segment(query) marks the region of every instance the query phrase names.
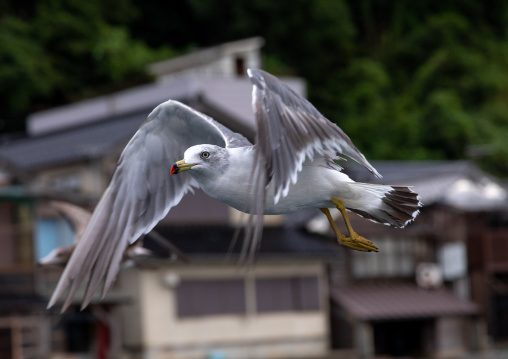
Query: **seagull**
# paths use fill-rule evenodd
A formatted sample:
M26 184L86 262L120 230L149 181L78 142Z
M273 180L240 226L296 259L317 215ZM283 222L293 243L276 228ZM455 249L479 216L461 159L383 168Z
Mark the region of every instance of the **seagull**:
M115 280L125 248L143 234L149 232L187 193L199 188L211 197L249 215L245 230L242 253L254 254L262 238L263 214L285 214L307 208L319 208L327 218L335 233L339 244L360 251L378 251L377 246L354 231L347 215L348 210L375 222L402 228L417 216L421 205L418 195L408 187L361 183L355 182L341 171L340 161L351 159L378 177L382 177L341 129L322 115L311 103L293 91L278 78L259 69L249 69L247 73L253 86L252 105L257 126L255 144L209 117L177 101L169 100L157 106L128 143L122 153L113 176L68 263L48 304L49 309L69 290L61 310L68 308L82 283L86 286L81 308L88 306L92 296L102 283L102 297L107 292ZM330 214L329 208L337 208L343 216L349 236L340 233Z

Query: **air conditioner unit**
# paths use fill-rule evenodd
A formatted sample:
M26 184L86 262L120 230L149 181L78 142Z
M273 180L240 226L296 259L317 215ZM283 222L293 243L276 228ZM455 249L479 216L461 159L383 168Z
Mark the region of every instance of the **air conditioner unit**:
M180 275L177 273L173 271L166 271L162 276L162 284L166 287L172 289L173 289L177 288L181 281Z
M416 271L416 281L418 286L425 289L434 289L438 288L442 285L443 281L443 274L441 269L439 265L434 263L422 263L417 266Z

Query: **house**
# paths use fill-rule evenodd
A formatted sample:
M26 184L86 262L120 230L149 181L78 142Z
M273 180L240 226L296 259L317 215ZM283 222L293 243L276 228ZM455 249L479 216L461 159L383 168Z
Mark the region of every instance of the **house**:
M234 229L226 226L211 225L188 227L159 227L160 233L169 238L189 257L192 265L160 263L156 269L123 271L119 285L128 288L131 298L135 298L130 305L123 306L124 316L124 344L129 351L139 353L140 357L159 358L315 358L326 358L329 351L329 315L327 262L341 261L341 251L333 241L315 238L311 235L279 226L265 228L265 234L256 263L252 268L239 266L237 260L227 260ZM238 248L233 251L232 257L237 258Z
M35 358L49 355L48 341L49 323L46 319L44 311L45 299L38 294L33 262L33 235L34 231L32 210L34 205L34 198L21 187L12 186L7 188L3 187L0 190L0 249L0 311L0 358Z
M194 51L188 54L149 65L147 71L156 77L157 81L164 82L172 81L175 78L188 76L197 77L220 77L224 78L241 77L245 77L247 68L262 68L262 63L260 51L264 43L264 41L260 36L222 44L212 47Z
M325 357L329 349L327 269L322 257L340 260L335 242L314 243L311 236L302 235L301 248L296 247L298 233L281 229L282 216L272 216L265 219L275 244L263 249L254 270L240 270L236 261L226 261L229 243L234 233L232 226L240 220L237 212L197 191L194 196L187 196L156 229L181 245L185 255L192 259L193 266L161 259L122 272L114 287L102 301L97 295L87 310L81 311L77 302L61 316L57 308L43 314L41 320L52 328L51 342L44 353L62 354L89 357L109 351L114 356L122 355L147 358L170 357L192 358L223 354L227 357ZM91 208L105 188L123 148L153 108L169 98L178 100L210 115L232 129L253 137L255 128L251 105L251 85L247 76L238 76L239 68L259 65L261 40L254 38L197 52L149 67L159 78L153 83L31 115L27 120L28 136L0 145L0 158L5 168L31 197L33 210L30 222L33 230L30 264L31 280L37 283L35 293L45 302L51 293L61 272L57 269L34 270L33 263L53 247L72 244L73 234L61 217L44 204L44 199L55 197L78 203ZM289 78L286 82L297 92L303 94L305 85L301 79ZM186 233L184 225L195 227L198 233ZM147 246L152 245L148 236L145 240ZM234 66L232 71L227 71L229 65Z
M489 242L481 242L480 227L484 237L496 238L496 245L503 247L507 236L497 237L486 223L486 219L502 217L508 208L507 192L498 181L468 161L429 161L425 162L371 161L384 177L378 180L355 165L345 169L355 180L399 185L411 183L425 205L416 221L403 230L380 226L351 215L352 228L361 228L362 234L377 244L381 251L374 255L349 251L342 267L336 268L331 272L332 324L332 343L335 348L355 348L362 357L377 355L407 355L462 358L467 352L481 350L488 346L487 335L495 336L495 330L503 326L500 322L506 314L506 308L496 303L496 318L489 319L490 305L477 299L479 293L484 294L491 284L478 278L477 258L492 258L493 253L478 252L478 248L488 246ZM306 223L310 232L319 232L332 235L321 217ZM498 260L496 270L501 271L506 262L501 253L497 255ZM488 273L493 277L499 272L492 272Z
M386 184L414 185L425 205L417 221L403 230L390 229L351 215L352 226L380 247L380 253L357 253L337 246L325 218L317 210L265 218L265 234L255 268L237 266L238 247L229 248L235 225L242 223L239 213L197 191L194 196L188 195L155 230L179 248L192 264L168 259L167 248L152 237L144 237L144 245L162 257L137 261L137 267L124 269L110 292L102 301L97 295L88 309L81 312L77 302L62 316L57 309L43 310L62 269L35 270L34 262L56 245L70 245L74 235L59 215L45 205L45 198L60 198L92 208L107 185L123 147L155 106L171 97L208 114L235 131L254 137L255 123L251 107L251 85L243 70L248 67L260 67L262 39L253 38L201 50L148 67L156 82L35 114L27 119L27 136L0 144L0 166L3 171L0 207L4 212L0 242L6 250L0 255L5 288L1 293L15 293L12 284L22 274L30 285L23 295L29 308L15 311L0 301L0 334L9 339L18 338L30 322L31 333L52 331L50 337L29 346L28 340L14 341L3 351L10 353L31 348L42 357L99 357L107 352L118 358L303 358L397 356L459 357L484 346L485 337L505 338L506 260L498 249L505 246L506 191L497 182L469 162L373 162ZM345 167L355 180L371 182L377 181L359 167ZM297 92L304 95L304 82L296 77L283 79Z

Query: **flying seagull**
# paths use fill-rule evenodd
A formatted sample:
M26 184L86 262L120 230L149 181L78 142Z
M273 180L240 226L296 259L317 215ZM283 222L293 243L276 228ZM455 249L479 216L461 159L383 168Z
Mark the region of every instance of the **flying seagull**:
M81 308L86 307L97 288L103 281L102 296L108 291L115 279L125 248L142 234L150 231L185 194L199 188L212 197L250 215L246 228L243 253L254 253L259 244L262 230L262 214L284 214L311 207L318 208L325 214L336 234L339 244L361 251L378 251L377 247L370 241L357 234L350 225L346 210L350 210L370 220L401 228L414 219L419 212L420 203L417 194L407 187L357 183L341 172L342 167L336 163L349 157L377 176L382 177L340 128L328 120L309 102L294 92L277 78L259 69L249 69L247 72L253 85L252 102L257 125L256 144L251 144L245 137L230 130L209 117L177 101L169 100L156 107L125 147L110 183L97 206L85 231L62 275L48 306L52 307L70 286L62 311L68 307L82 283L87 285ZM344 219L349 237L339 232L327 208L338 208Z

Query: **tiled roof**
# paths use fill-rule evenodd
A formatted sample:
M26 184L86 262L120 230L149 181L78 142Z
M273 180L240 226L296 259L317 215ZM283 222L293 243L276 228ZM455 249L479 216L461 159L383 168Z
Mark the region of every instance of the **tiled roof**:
M146 110L122 117L96 123L92 125L80 127L65 131L29 138L22 139L0 146L0 157L12 165L23 171L32 171L45 168L62 165L97 157L102 156L120 146L125 145L146 118L150 110Z
M444 288L433 290L426 290L410 285L400 285L394 285L378 286L374 285L351 288L332 289L331 294L334 301L341 306L359 320L390 320L397 319L430 318L442 316L472 315L477 313L477 308L474 303L460 299Z
M252 86L248 78L207 78L201 79L189 77L179 79L171 83L146 85L90 100L35 114L29 117L29 127L33 136L4 143L0 147L0 160L5 162L23 171L33 171L102 156L125 145L155 106L169 98L185 102L198 109L213 116L220 115L217 120L233 130L247 134L253 133L255 128L251 102L251 92ZM304 94L304 84L299 78L287 79L288 85L298 92Z
M265 227L259 251L259 257L264 258L270 257L305 258L323 258L333 261L343 259L343 249L332 239L308 234L302 231L294 230L281 227ZM185 254L191 257L216 257L224 260L229 252L229 248L235 232L235 228L227 226L216 225L202 226L159 226L154 229L161 235L169 240ZM166 254L166 250L148 238L145 238L143 246L157 253ZM232 254L236 255L241 251L242 234L233 249Z
M383 178L375 178L368 171L348 161L345 170L355 181L382 184L411 186L420 196L420 200L426 205L437 203L446 204L460 209L477 211L498 209L503 210L508 210L508 195L499 180L482 171L474 163L467 161L371 161L372 165L380 172Z

